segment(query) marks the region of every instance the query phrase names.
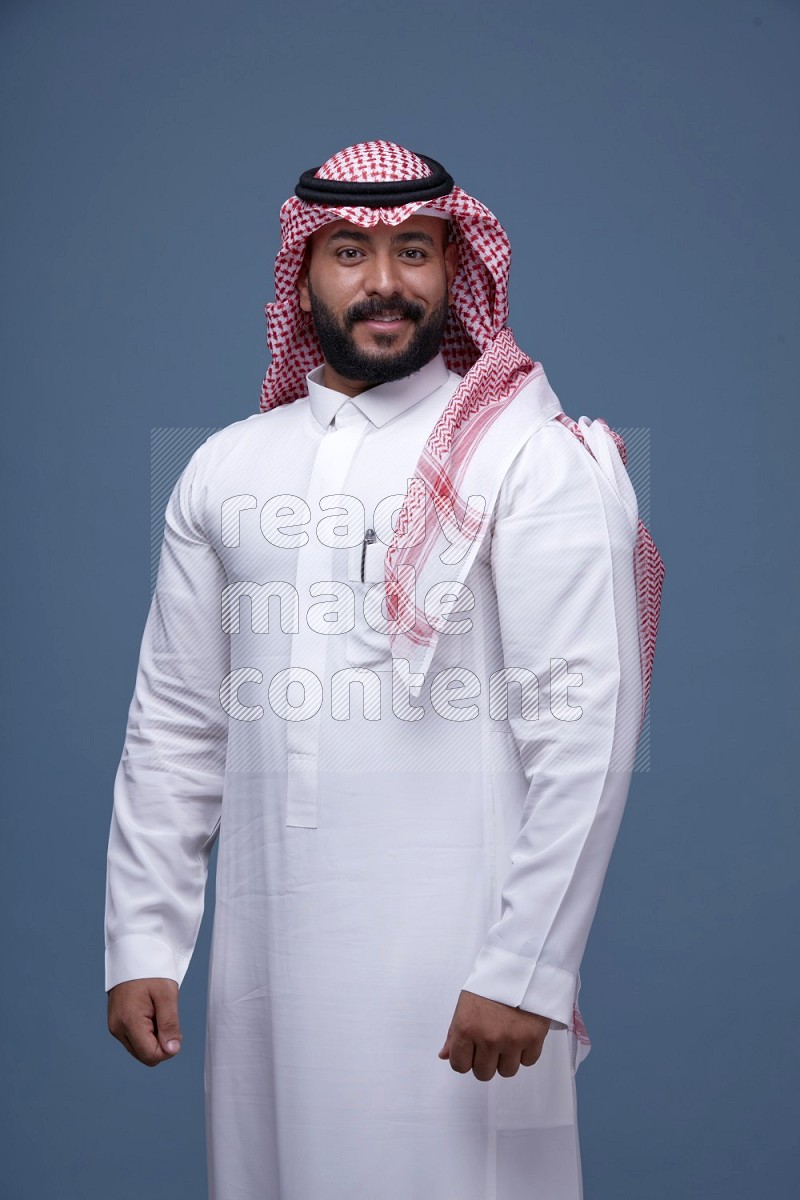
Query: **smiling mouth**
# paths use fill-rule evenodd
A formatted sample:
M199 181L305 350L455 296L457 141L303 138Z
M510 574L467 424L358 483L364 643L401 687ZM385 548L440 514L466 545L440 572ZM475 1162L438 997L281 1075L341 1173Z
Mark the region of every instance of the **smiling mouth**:
M399 326L404 323L407 318L401 316L393 317L367 318L363 319L361 323L365 324L371 327L390 329Z

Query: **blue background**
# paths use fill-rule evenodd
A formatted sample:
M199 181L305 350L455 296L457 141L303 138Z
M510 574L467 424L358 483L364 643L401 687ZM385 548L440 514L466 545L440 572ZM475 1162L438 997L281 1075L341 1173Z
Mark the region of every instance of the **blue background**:
M205 1194L202 1070L208 919L181 995L185 1047L177 1061L149 1071L107 1034L102 969L103 890L111 792L150 594L150 436L154 427L220 427L256 411L266 356L263 305L271 296L279 208L302 171L352 142L384 136L435 157L504 221L514 248L510 321L520 345L543 363L566 411L652 430L652 530L668 567L652 697L652 771L636 775L583 966L582 1009L595 1046L577 1076L587 1200L734 1200L790 1194L796 1172L797 962L796 746L797 742L796 491L788 472L797 455L799 3L728 0L569 0L374 4L374 0L289 4L6 0L2 6L4 389L7 713L3 726L4 1077L0 1190L5 1200L62 1197L168 1200Z

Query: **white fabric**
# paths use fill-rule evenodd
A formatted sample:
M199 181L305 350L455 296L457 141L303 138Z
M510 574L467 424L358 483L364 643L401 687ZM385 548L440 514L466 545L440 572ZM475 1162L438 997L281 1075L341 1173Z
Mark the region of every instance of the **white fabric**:
M389 654L387 634L364 621L363 601L380 593L391 526L427 435L460 381L439 355L414 376L347 398L308 375L309 396L217 431L193 455L170 497L157 585L146 626L115 793L109 843L106 925L106 988L131 977L166 976L182 983L198 934L210 848L219 836L206 1050L207 1131L211 1200L580 1200L582 1192L574 1075L582 1050L570 1025L582 956L627 794L638 726L641 686L630 515L598 464L563 425L549 419L526 441L504 476L490 527L465 580L473 599L448 615L472 628L439 636L432 665L411 692ZM462 988L552 1018L539 1063L487 1083L457 1072L437 1056ZM535 672L541 686L536 720L510 687L506 720L490 702L490 678L505 666ZM257 589L272 580L298 601L298 625ZM459 697L452 684L453 668L467 668L477 679ZM349 668L360 678L346 698L333 674ZM364 583L360 578L364 526L380 535L366 550ZM351 593L356 605L352 629L341 618ZM296 678L284 689L269 683L288 668Z
M416 215L426 216L427 215L439 218L447 221L451 219L449 214L424 205L415 210Z

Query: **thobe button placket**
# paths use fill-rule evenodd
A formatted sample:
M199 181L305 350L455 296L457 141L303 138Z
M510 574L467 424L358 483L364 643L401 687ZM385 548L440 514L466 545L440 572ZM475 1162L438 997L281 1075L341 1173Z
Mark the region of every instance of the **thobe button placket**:
M309 685L315 686L309 672L315 677L322 689L323 699L316 711L305 718L287 721L287 790L286 825L296 827L315 828L318 824L319 802L319 752L325 691L328 638L310 628L307 619L307 607L316 601L309 591L312 584L333 579L333 548L321 544L316 533L316 520L312 519L308 544L299 548L295 586L300 602L299 631L293 635L291 657L292 679L298 679L304 687L307 702ZM357 406L345 399L321 438L308 485L307 501L313 515L319 513L319 501L326 496L344 492L349 469L370 422Z

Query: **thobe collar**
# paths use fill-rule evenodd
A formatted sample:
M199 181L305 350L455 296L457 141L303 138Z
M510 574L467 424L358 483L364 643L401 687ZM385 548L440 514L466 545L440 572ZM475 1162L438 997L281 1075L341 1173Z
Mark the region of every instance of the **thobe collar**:
M311 409L315 418L325 428L330 424L338 410L345 402L350 401L376 426L382 426L394 417L426 397L443 385L449 377L449 371L440 352L419 370L404 378L376 385L353 397L322 385L324 365L317 367L306 375L306 380Z

